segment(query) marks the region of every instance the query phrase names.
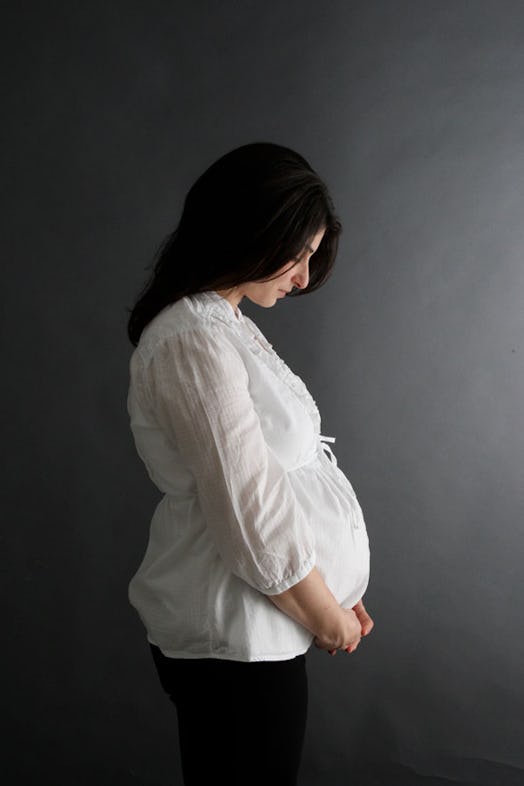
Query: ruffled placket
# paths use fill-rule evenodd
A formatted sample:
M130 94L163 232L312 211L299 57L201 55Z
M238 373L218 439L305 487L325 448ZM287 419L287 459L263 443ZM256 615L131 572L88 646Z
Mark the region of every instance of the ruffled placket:
M257 356L274 375L289 388L293 395L300 403L312 421L318 440L318 447L337 467L337 459L329 444L335 442L335 437L322 435L320 431L321 419L318 407L314 399L299 376L293 373L287 365L274 350L272 345L265 337L253 321L244 316L238 306L235 312L235 308L224 298L214 291L210 290L197 296L206 306L210 314L231 326L253 354Z

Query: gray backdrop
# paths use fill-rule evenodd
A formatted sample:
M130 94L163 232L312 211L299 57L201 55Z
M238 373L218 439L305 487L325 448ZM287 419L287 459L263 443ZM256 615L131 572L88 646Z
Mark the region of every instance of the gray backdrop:
M372 578L366 600L377 627L354 655L331 657L312 648L308 656L311 697L302 784L427 783L423 775L488 786L524 783L522 576L523 531L524 127L524 2L459 0L182 2L66 1L3 3L4 205L3 402L4 438L4 706L8 708L7 771L12 784L180 784L175 714L156 681L140 622L127 604L127 584L142 556L157 495L133 449L125 405L130 351L125 332L127 314L158 244L177 221L184 194L201 171L219 155L247 141L268 140L295 147L306 156L329 184L345 228L335 274L327 285L313 296L265 310L243 304L290 366L305 379L323 414L323 433L336 436L335 453L362 501L372 548Z

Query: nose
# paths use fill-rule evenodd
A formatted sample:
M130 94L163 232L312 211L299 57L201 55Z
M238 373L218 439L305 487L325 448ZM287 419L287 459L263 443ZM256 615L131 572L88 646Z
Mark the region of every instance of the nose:
M305 260L297 263L293 269L293 273L292 280L293 285L301 289L306 288L309 282L309 259Z

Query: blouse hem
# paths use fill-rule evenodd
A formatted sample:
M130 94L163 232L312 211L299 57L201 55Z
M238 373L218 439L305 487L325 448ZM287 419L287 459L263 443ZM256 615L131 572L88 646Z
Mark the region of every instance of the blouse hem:
M295 650L276 653L272 652L268 653L259 653L250 657L246 657L237 652L221 651L214 651L190 652L160 648L148 633L147 640L151 645L158 646L164 656L168 657L184 659L205 659L229 660L239 662L250 662L271 661L290 660L300 655L304 654L309 650L311 643L305 648Z

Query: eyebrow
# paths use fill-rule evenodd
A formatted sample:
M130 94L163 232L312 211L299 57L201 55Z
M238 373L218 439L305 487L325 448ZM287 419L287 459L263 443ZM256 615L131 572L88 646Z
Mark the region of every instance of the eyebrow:
M305 250L309 251L312 255L316 253L316 252L310 245L306 243L304 247Z

